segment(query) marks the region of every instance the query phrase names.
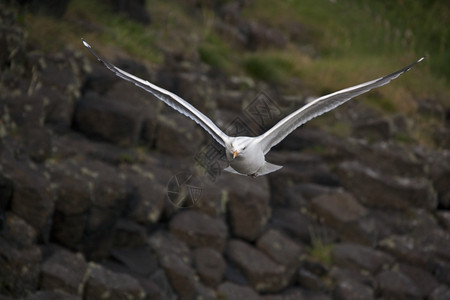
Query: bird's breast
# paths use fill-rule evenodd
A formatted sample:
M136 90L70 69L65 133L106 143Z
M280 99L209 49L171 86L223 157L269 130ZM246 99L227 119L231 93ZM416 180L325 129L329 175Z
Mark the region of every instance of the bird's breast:
M241 155L235 158L234 160L230 161L230 165L233 169L242 174L249 175L257 173L264 165L265 161L264 155L263 155L262 151L256 151L254 152L244 154L246 155Z

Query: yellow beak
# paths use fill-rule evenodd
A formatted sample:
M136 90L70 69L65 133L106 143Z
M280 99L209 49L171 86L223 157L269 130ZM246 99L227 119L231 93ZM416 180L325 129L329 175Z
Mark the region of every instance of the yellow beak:
M238 157L238 152L239 151L235 150L233 152L233 158L234 160L237 155Z

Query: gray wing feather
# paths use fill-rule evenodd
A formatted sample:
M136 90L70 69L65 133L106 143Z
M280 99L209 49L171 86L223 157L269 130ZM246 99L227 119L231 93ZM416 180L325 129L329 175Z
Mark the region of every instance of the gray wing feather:
M270 149L279 143L294 130L303 124L316 117L335 108L349 100L370 90L387 84L392 80L396 78L424 59L424 56L414 63L393 73L377 79L363 83L359 85L344 89L328 95L319 98L309 103L286 117L280 121L265 133L258 137L265 155Z
M195 121L197 123L206 131L220 144L224 146L229 137L222 131L207 117L186 101L180 97L147 81L141 79L124 71L101 58L84 39L82 39L83 43L90 52L111 71L115 73L118 77L131 82L137 86L149 92L172 108Z

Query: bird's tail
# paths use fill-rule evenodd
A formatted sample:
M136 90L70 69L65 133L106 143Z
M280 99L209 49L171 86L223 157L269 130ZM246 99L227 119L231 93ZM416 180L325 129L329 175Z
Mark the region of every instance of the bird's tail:
M266 161L264 165L258 172L258 176L260 176L268 174L278 170L282 168L282 166L277 165L267 162Z

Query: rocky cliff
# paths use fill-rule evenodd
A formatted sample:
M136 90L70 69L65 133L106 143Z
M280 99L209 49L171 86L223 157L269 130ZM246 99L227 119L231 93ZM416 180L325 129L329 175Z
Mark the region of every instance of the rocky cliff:
M83 52L67 47L56 53L47 53L27 41L27 32L17 23L14 11L0 7L0 299L18 298L31 299L387 299L450 299L450 133L449 112L437 104L418 100L421 113L437 121L436 134L442 146L434 148L399 141L395 136L408 135L410 128L404 115L385 116L355 105L340 113L356 116L348 137L338 137L321 129L306 126L297 130L268 156L268 161L285 166L281 171L256 179L224 173L220 168L224 154L200 128L134 86L120 80ZM165 64L154 71L129 58L113 61L120 67L141 77L150 79L188 100L229 132L255 134L267 128L288 112L304 104L304 97L282 97L276 87L258 83L247 77L230 77L212 72L198 58L168 57ZM283 45L284 39L274 31L255 24L246 24L246 35L233 29L231 21L220 27L253 47L264 47L265 42Z

